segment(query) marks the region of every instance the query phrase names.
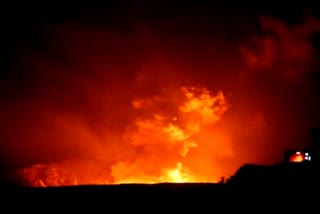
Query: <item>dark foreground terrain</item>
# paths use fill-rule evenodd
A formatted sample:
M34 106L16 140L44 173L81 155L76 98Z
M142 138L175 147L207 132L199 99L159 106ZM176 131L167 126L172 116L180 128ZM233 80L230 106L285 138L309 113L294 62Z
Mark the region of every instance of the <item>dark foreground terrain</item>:
M176 212L194 211L197 213L203 213L244 211L265 212L266 210L274 212L281 212L279 210L287 212L302 209L304 213L313 208L315 213L318 209L319 194L317 170L312 166L285 166L279 165L265 168L253 165L246 165L240 169L227 183L222 184L202 183L165 184L143 185L134 184L118 185L93 186L52 187L46 188L30 188L14 186L2 185L1 190L1 201L2 206L9 206L11 210L23 208L24 210L39 211L44 213L58 209L59 212L66 212L67 209L74 212L79 211L84 211L104 213L145 212L151 213L158 212L165 212L169 213Z
M128 185L96 186L59 187L41 188L25 188L11 187L3 188L1 194L2 206L9 206L11 210L15 209L29 211L45 212L56 210L63 213L67 210L78 211L86 210L90 213L95 212L103 213L148 212L182 212L194 210L198 213L216 212L249 211L261 212L267 209L271 211L276 211L281 208L291 212L301 208L305 211L317 206L316 202L318 194L315 188L305 187L284 187L270 186L268 189L266 186L271 184L266 183L265 186L234 186L227 184L168 184L140 185L136 184Z

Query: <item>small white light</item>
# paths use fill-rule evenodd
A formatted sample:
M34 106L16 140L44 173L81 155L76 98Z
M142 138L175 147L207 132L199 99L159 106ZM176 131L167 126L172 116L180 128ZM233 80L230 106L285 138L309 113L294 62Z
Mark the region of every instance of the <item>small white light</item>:
M298 152L296 152L297 155L298 153L298 155L302 153Z
M306 151L305 156L309 156L309 153L307 152Z

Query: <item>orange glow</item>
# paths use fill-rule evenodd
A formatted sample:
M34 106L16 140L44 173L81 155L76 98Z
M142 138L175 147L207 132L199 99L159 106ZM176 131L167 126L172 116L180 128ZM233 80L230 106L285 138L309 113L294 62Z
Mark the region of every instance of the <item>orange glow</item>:
M219 146L220 155L230 155L230 146L223 135L217 137L211 130L229 107L222 92L218 92L214 97L206 88L182 87L176 92L162 95L162 97L142 98L133 100L132 106L136 111L136 118L123 134L123 143L130 146L123 157L111 164L89 161L82 161L70 160L65 162L47 165L38 165L23 169L19 173L31 186L53 186L87 184L143 183L178 182L217 182L221 176L221 169L209 160L216 158L212 155ZM160 106L164 104L171 104L171 109L165 112Z
M181 182L218 182L222 176L228 177L246 162L267 165L280 161L278 153L292 147L303 148L305 143L302 139L310 125L319 123L312 115L317 108L317 94L313 92L318 82L313 80L319 65L317 59L319 48L313 48L313 37L320 29L319 21L307 17L296 25L267 16L261 18L261 29L255 24L257 20L248 21L246 14L244 26L240 22L226 21L237 26L222 25L219 18L217 24L207 7L203 13L196 9L195 13L183 10L181 15L170 15L165 19L146 20L133 6L133 19L125 21L122 14L119 21L108 16L92 13L92 21L99 17L98 23L91 25L91 21L83 23L71 19L69 23L53 22L36 30L32 27L26 39L19 40L9 63L0 84L0 137L1 165L3 169L14 170L18 168L17 174L25 186L52 186L94 184ZM302 161L302 156L293 156L292 162ZM185 17L192 13L192 21ZM231 12L236 18L241 14ZM305 161L310 161L311 156L306 156ZM196 33L187 33L193 28ZM99 19L106 18L106 23Z
M181 163L177 163L177 167L175 169L169 170L168 171L166 177L165 176L164 181L174 182L179 183L189 181L187 180L191 178L188 177L188 174L183 173L183 167Z
M303 162L305 158L304 159L304 155L298 152L296 153L290 157L290 162Z

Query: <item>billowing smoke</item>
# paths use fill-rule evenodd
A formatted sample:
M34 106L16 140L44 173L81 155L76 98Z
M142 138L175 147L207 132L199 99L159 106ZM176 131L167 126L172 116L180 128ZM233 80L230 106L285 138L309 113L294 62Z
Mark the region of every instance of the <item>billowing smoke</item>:
M2 81L0 139L1 162L9 169L20 169L18 174L25 178L33 186L97 183L185 181L216 181L221 176L229 176L244 162L269 163L281 160L284 149L291 147L305 146L309 128L318 124L315 116L316 102L314 75L317 64L317 51L310 41L319 28L318 21L309 17L294 26L268 16L261 16L258 30L246 22L239 28L241 17L235 17L235 21L223 25L205 9L198 9L188 14L181 14L164 19L149 17L148 21L135 17L124 23L121 19L112 23L95 24L78 22L47 25L36 33L37 41L19 42L11 72Z
M63 185L91 183L148 182L173 181L177 180L196 181L181 175L187 168L181 164L185 162L197 171L198 179L217 181L222 170L213 161L219 158L230 157L232 152L230 141L213 134L215 130L207 126L216 124L229 106L222 91L210 91L196 82L173 60L168 58L147 33L139 28L137 34L114 33L86 26L66 25L68 26L53 26L48 30L53 39L48 41L47 52L29 52L21 56L22 68L28 70L28 77L21 86L28 90L16 95L7 106L2 131L2 146L6 153L3 158L15 167L24 168L17 173L25 178L33 185ZM202 141L203 146L196 150L208 153L194 152L190 156L201 156L207 161L196 167L186 156L190 148L198 147ZM215 165L210 176L207 169ZM208 133L207 137L199 136L199 133ZM213 140L208 147L205 140ZM93 170L92 165L97 166Z

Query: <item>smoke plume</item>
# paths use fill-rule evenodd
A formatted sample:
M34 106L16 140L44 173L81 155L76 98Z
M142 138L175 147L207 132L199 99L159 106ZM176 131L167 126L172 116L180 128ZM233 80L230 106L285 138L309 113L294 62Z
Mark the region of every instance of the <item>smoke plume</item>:
M317 67L317 50L311 40L320 27L318 20L307 15L299 24L290 25L271 16L255 16L250 23L238 14L234 14L235 22L226 20L224 25L206 9L196 9L165 18L151 17L147 14L131 17L130 21L117 20L100 23L74 21L44 25L28 40L18 43L13 66L2 81L0 139L1 163L9 169L17 170L29 185L42 186L52 185L99 184L129 182L159 182L216 181L222 176L230 176L242 163L249 162L268 164L281 160L283 151L289 147L306 146L307 132L313 126L317 125L316 82L312 79ZM256 21L260 22L258 28L254 25Z

